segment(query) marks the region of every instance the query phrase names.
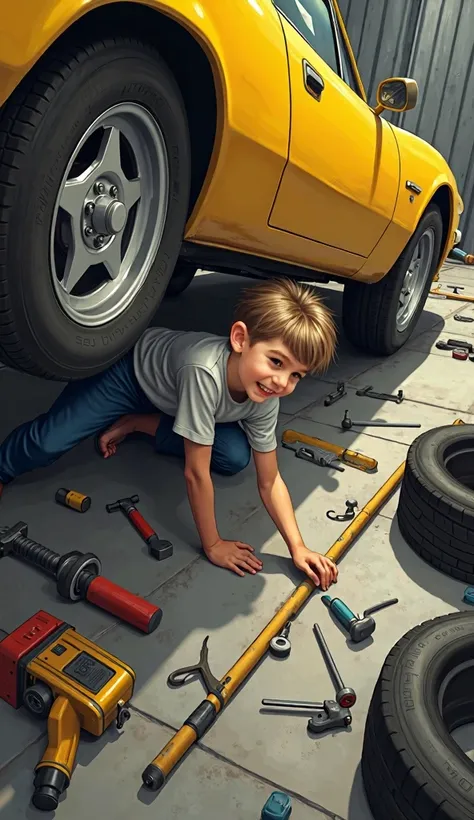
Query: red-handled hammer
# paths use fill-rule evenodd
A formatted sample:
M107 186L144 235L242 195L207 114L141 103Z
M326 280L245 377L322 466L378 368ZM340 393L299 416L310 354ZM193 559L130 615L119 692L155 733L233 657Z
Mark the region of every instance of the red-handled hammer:
M107 512L110 513L121 510L130 521L148 546L150 554L158 560L163 560L169 557L173 554L173 547L170 541L160 539L135 506L139 501L139 496L135 494L131 497L119 499L115 502L106 505Z

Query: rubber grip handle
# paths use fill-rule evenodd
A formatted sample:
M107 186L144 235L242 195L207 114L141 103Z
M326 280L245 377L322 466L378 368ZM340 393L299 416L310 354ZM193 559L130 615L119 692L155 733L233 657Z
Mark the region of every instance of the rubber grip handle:
M139 511L135 509L129 513L129 517L131 521L142 537L147 541L151 536L156 535L154 531L143 517Z
M91 603L114 615L145 633L149 634L157 628L162 618L162 612L161 608L130 592L101 576L97 576L90 583L87 590L86 599Z
M350 609L341 599L337 598L333 598L329 607L332 612L339 622L347 629L349 629L350 624L353 620L357 620L356 616Z

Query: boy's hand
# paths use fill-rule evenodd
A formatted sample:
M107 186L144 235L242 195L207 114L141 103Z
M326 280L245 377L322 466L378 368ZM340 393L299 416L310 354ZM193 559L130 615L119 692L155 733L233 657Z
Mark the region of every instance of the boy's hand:
M220 539L211 546L205 549L205 553L211 562L217 565L231 570L240 576L244 576L246 571L253 574L261 570L263 566L262 562L253 554L254 550L250 545L239 541L231 541Z
M303 546L296 549L293 553L293 561L296 567L305 572L314 583L325 591L332 583L336 582L338 575L338 569L334 562L319 553L311 551L308 547Z

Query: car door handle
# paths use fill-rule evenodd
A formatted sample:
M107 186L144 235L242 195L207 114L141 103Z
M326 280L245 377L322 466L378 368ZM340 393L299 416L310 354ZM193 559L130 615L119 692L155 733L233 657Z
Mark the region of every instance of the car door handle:
M315 99L319 101L324 89L324 82L320 75L318 74L306 60L303 60L304 83L307 90Z

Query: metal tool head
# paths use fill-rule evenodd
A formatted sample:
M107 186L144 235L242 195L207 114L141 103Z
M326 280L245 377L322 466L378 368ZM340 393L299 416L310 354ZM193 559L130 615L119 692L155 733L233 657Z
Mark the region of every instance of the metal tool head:
M0 528L0 558L9 555L12 551L12 544L18 536L26 537L28 533L28 527L26 523L20 521L12 527L8 527Z
M376 627L376 621L370 616L356 620L351 623L349 631L350 639L355 643L361 642L372 635Z
M131 505L139 502L139 496L136 494L132 496L119 499L115 502L106 505L106 509L108 513L111 513L119 510Z
M347 728L352 722L352 717L349 709L343 708L336 701L328 700L324 702L324 709L313 715L309 720L307 726L309 732L316 733L321 733L332 728Z
M337 692L336 698L339 705L343 708L348 709L355 705L357 700L357 696L354 690L349 687L345 687Z

